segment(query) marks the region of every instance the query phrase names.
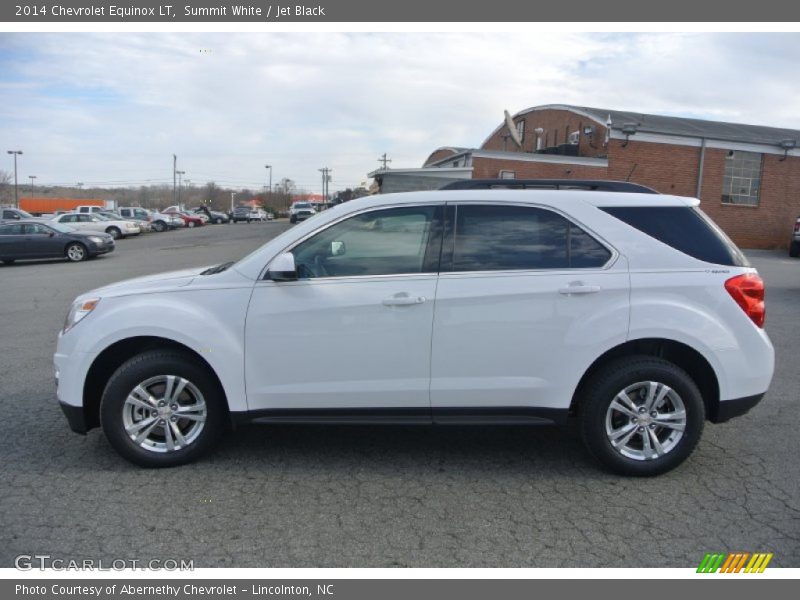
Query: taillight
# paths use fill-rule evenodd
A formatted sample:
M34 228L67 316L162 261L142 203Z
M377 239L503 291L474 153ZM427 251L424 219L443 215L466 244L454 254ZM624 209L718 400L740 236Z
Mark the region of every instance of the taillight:
M799 219L795 222L794 229L794 233L800 233L800 219Z
M731 296L742 309L758 327L763 327L765 319L765 305L764 301L765 291L763 280L755 273L747 273L731 278L725 282L725 288Z

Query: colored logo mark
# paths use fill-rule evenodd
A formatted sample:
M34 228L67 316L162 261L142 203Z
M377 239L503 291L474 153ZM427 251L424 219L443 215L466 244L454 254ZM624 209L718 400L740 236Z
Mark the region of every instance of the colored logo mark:
M763 573L773 556L773 553L731 553L727 554L719 553L706 553L696 572L699 573L737 573L741 572L746 573Z

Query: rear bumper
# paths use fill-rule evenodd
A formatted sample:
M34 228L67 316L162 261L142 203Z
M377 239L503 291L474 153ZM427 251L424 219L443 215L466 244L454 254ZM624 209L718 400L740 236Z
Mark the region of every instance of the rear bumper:
M73 432L86 435L88 430L85 418L83 407L70 405L63 402L59 402L61 408L64 413L70 428Z
M721 401L718 406L714 414L709 415L709 420L714 423L722 423L739 416L743 415L759 403L765 394L763 393L756 395Z

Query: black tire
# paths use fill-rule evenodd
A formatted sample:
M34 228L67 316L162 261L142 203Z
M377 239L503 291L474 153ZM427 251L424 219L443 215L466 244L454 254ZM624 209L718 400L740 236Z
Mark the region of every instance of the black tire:
M293 214L290 218L290 223L295 224L297 221L296 217Z
M223 222L221 218L218 217L214 219L214 223L217 224L222 224L222 222Z
M124 458L137 465L145 467L172 467L194 461L211 448L223 432L227 414L223 391L217 381L207 368L182 352L170 350L151 350L135 356L118 368L109 380L103 393L100 408L100 420L104 433L112 447ZM135 388L146 381L163 376L174 376L188 380L201 395L206 407L205 421L194 439L184 447L164 452L150 450L137 443L126 431L124 414L128 409L125 401ZM182 424L177 420L175 427L186 427L186 434L194 421L190 420ZM162 435L166 432L157 423L152 435ZM188 397L189 385L179 396ZM157 419L162 423L167 419Z
M81 242L71 242L65 248L65 257L72 262L80 262L89 258L89 254L87 249Z
M789 252L789 256L795 258L800 257L800 241L795 241L793 240L790 244Z
M578 407L579 427L583 441L590 453L608 469L619 474L634 476L652 476L664 473L678 466L691 454L700 438L704 426L705 410L702 397L695 383L684 370L663 359L645 356L634 356L613 361L604 367L583 385ZM655 382L668 386L675 395L667 395L663 403L677 412L681 403L686 416L684 428L680 437L673 427L660 427L656 424L649 424L650 418L637 403L645 398L634 395L632 399L638 410L631 412L637 417L629 416L620 411L611 411L610 406L621 392L640 382ZM648 447L655 447L651 441L654 436L669 449L660 456L648 459L625 456L623 452L637 452L636 445L640 446L644 455L646 435ZM625 445L619 450L612 445L606 429L608 423L615 428L615 422L620 424L616 432L635 430L632 437L628 436L633 449ZM671 440L669 436L676 436L677 440Z
M157 232L162 232L166 231L167 227L165 223L162 221L157 221L152 224L153 229Z
M116 240L123 236L120 229L112 226L106 229L106 233L107 233L112 236L113 239Z

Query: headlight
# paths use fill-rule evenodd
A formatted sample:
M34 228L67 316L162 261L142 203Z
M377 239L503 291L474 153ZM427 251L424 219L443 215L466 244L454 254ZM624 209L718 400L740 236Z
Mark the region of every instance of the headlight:
M98 236L89 236L89 240L90 240L95 243L100 244L104 243L104 239Z
M65 333L95 309L101 298L94 298L85 300L73 302L66 318L62 332Z

